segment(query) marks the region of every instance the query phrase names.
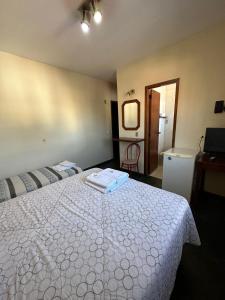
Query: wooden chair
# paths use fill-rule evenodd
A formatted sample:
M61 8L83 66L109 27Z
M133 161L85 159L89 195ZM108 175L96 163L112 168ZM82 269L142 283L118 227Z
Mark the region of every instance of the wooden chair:
M124 168L130 170L128 171L132 171L134 169L136 169L138 173L139 172L138 161L139 161L140 153L141 152L139 144L135 143L132 143L128 145L126 151L126 159L122 161L121 166L121 168Z

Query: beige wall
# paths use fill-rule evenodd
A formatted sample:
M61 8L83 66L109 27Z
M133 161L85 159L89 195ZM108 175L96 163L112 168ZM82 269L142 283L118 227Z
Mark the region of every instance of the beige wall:
M196 35L172 47L163 50L152 56L119 69L117 73L118 98L120 104L130 98L125 96L127 91L131 89L135 89L137 93L131 97L141 100L141 126L138 131L140 137L144 137L144 87L147 85L179 77L180 79L180 88L177 124L176 139L175 143L177 147L197 148L200 137L205 134L205 127L225 127L225 113L217 114L213 114L215 100L221 99L225 99L225 23L210 30L196 34ZM136 132L130 131L125 131L121 125L121 109L120 111L120 135L134 137ZM143 146L142 148L141 168L143 172ZM220 176L221 184L225 178Z
M110 101L116 97L115 89L109 83L79 74L29 60L6 53L0 51L0 178L47 165L66 159L78 162L80 166L84 168L112 158ZM103 100L107 100L106 105Z

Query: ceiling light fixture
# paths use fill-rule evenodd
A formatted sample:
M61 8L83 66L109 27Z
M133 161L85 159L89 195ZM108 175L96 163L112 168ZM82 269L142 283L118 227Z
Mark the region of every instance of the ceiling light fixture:
M102 0L86 0L80 7L78 10L80 11L82 19L81 22L81 28L82 30L85 34L89 32L90 30L90 23L92 17L93 19L96 24L100 24L102 21L102 13L100 7L100 1Z
M94 20L96 24L100 24L102 21L102 15L100 11L96 11L94 14Z
M99 1L97 0L92 0L93 16L94 20L96 24L100 24L102 21L102 15L99 5Z
M83 10L83 15L81 23L81 28L84 33L88 33L90 30L90 12L87 10Z

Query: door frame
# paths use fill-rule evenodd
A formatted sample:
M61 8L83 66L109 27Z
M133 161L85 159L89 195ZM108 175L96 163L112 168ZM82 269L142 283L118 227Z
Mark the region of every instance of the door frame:
M111 100L110 102L111 118L112 139L113 153L113 157L114 161L115 159L119 161L120 159L120 150L119 143L117 141L113 141L113 138L119 138L119 105L117 100ZM112 108L115 103L117 104L117 110L118 116L117 114L118 122L118 135L117 137L113 136L113 110ZM118 154L117 152L118 157L115 157L115 144L116 146L117 150Z
M174 108L173 132L172 139L172 147L176 146L175 145L176 126L177 120L178 99L179 93L180 78L175 78L177 79L173 79L149 85L145 87L145 133L144 154L144 174L146 175L150 175L148 174L149 170L149 129L150 125L149 114L149 96L152 89L155 88L175 83L176 85L175 101Z

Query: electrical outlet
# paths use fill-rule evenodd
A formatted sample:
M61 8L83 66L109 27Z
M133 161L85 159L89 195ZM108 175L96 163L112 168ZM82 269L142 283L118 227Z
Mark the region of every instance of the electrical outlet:
M136 131L135 136L138 137L138 132L137 133Z

